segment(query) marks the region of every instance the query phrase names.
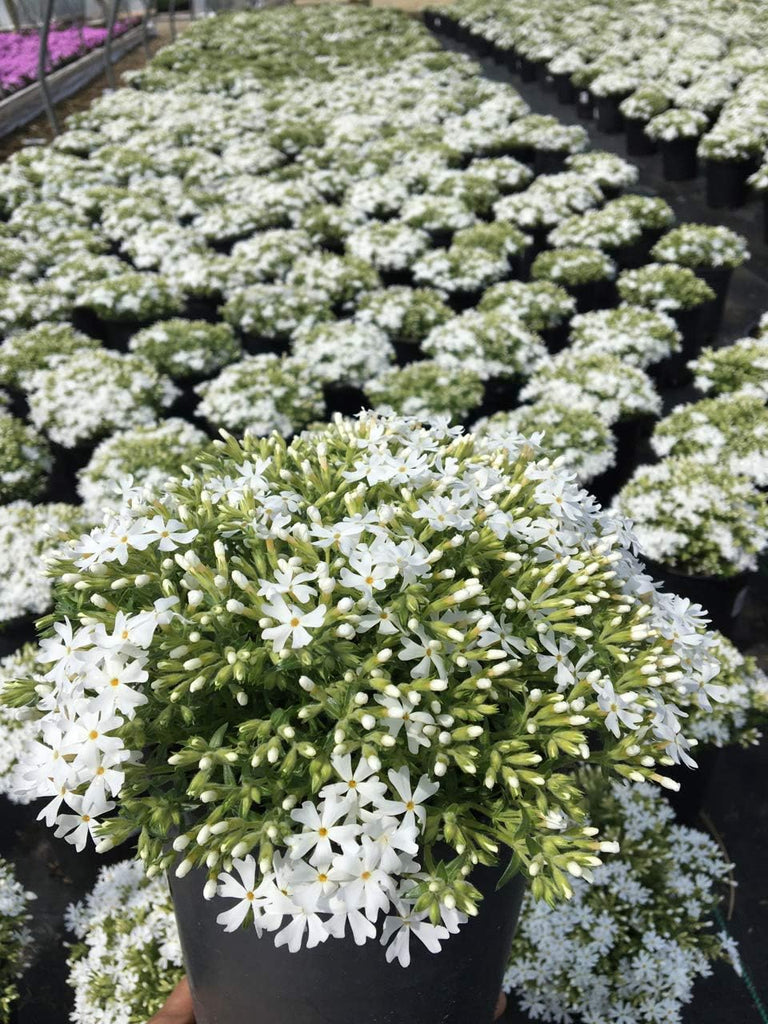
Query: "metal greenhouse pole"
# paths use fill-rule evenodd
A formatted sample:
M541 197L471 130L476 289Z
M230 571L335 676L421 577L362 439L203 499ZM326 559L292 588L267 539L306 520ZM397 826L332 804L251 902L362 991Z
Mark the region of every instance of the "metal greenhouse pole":
M38 55L38 77L49 122L54 135L58 135L60 129L58 121L47 80L48 46L49 32L53 14L54 0L46 0L44 9L43 20L40 33L40 39Z
M108 84L110 88L115 88L115 78L112 57L112 45L114 29L121 0L113 0L110 10L104 54L105 58L105 71Z

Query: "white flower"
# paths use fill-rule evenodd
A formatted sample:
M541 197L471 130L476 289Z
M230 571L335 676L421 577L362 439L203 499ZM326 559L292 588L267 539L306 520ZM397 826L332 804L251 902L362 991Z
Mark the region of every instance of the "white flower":
M288 605L279 594L273 601L265 604L262 610L267 617L278 622L278 625L265 628L262 632L264 638L273 641L274 650L278 653L283 650L290 639L293 650L309 645L312 638L309 630L317 628L323 624L327 610L325 605L320 605L307 612L293 604Z

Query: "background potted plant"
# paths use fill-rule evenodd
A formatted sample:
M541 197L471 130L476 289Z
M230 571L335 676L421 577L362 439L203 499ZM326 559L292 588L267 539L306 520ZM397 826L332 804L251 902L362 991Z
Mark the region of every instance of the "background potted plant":
M721 322L733 270L742 265L749 257L747 241L743 236L722 225L709 225L686 223L671 230L659 240L652 250L652 256L657 261L674 263L691 269L712 288L715 294L715 304L716 332Z
M368 415L295 439L226 439L157 502L131 501L55 564L58 610L45 621L41 652L48 685L19 680L5 700L38 709L45 738L22 769L29 789L52 800L46 811L58 834L82 850L94 837L103 851L139 830L139 855L152 874L169 869L188 974L199 1017L214 1013L223 1021L302 1019L383 1021L406 1006L412 1020L464 1022L492 1017L525 876L536 897L568 898L576 878L596 867L605 845L583 821L581 786L567 768L590 760L626 778L662 781L657 760L679 761L687 747L671 702L680 687L698 689L711 664L703 657L689 676L667 670L660 657L679 662L678 640L651 624L665 602L635 590L640 567L626 545L623 525L600 511L528 442L485 443L448 426ZM521 506L578 545L589 572L574 574L540 560L542 537L511 534Z
M670 591L686 596L706 608L716 628L731 637L738 626L737 618L747 597L750 575L757 569L758 557L768 542L768 510L765 497L748 478L730 471L727 467L710 465L695 458L681 456L667 458L656 465L640 467L615 500L615 507L633 521L640 548L655 578L665 581Z
M667 110L671 103L668 91L661 86L651 83L642 83L636 90L622 100L619 106L619 111L623 117L626 140L627 154L631 156L649 156L654 154L658 147L657 142L645 131L650 120Z
M747 183L765 149L764 130L751 132L741 123L724 119L700 140L697 156L705 162L706 174L706 196L708 205L714 208L734 208L743 205L747 197Z
M709 125L709 120L706 114L697 110L673 108L656 115L648 122L646 129L648 136L658 144L661 153L664 178L669 181L678 181L689 180L696 177L698 172L697 153L698 140Z

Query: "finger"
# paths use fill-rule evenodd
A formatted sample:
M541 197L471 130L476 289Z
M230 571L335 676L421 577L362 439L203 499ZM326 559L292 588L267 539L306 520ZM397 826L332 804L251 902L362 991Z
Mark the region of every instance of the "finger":
M494 1020L498 1020L505 1012L507 1005L507 998L506 994L502 992L499 996L496 1006L494 1017Z
M147 1024L195 1024L194 1009L191 995L186 976L177 985L160 1011Z

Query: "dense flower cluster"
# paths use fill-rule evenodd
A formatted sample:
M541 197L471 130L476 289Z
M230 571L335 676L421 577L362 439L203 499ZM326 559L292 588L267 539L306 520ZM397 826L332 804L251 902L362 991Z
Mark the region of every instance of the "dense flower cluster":
M27 678L42 682L45 669L37 661L37 646L27 643L15 653L0 660L0 794L15 803L28 803L33 798L19 789L16 776L18 763L38 734L37 722L23 713L5 706L3 702L3 691L6 685L17 680Z
M37 79L39 55L39 35L35 32L1 32L0 37L0 92L7 95L14 92ZM51 27L47 46L48 56L47 70L52 71L104 44L108 34L105 28L83 25L76 27ZM137 23L136 17L117 20L112 31L114 36L120 36Z
M70 948L68 961L69 973L68 982L74 992L74 1006L70 1019L76 1024L132 1024L148 1020L161 1007L169 993L183 974L182 955L168 887L162 879L148 880L139 862L128 860L102 869L93 888L82 901L68 907L66 917L68 928L76 940Z
M733 472L721 463L713 465L694 457L672 456L655 465L641 467L616 498L616 508L631 519L643 556L687 574L732 576L757 567L757 556L768 545L768 506L765 495L757 490L748 478Z
M0 503L21 499L35 499L44 491L52 464L49 446L43 437L21 420L0 410Z
M49 799L43 816L79 850L94 836L104 849L140 828L139 853L153 871L175 864L180 875L205 864L207 893L236 897L226 924L255 904L255 921L293 948L342 933L347 921L358 942L379 933L391 956L405 962L410 931L434 949L475 908L478 896L467 877L474 863L495 863L507 846L537 895L553 899L571 894L567 873L583 874L599 862L600 843L580 822L580 788L561 770L562 758L598 763L630 779L661 779L656 765L691 759L672 702L681 690L705 704L717 663L710 652L714 641L677 598L657 593L630 552L624 525L599 508L522 438L484 441L443 425L370 414L297 439L228 440L156 502L132 498L56 564L58 609L40 649L47 684L12 683L10 703L36 706L44 732L23 766L28 789ZM182 830L170 853L163 838L174 828ZM376 881L368 887L354 881L370 868Z
M96 447L88 463L78 474L78 491L93 521L98 520L106 509L113 509L122 503L122 485L144 490L148 494L159 493L168 477L183 475L183 467L204 449L208 442L208 435L183 420L172 417L154 424L117 432L104 440Z
M762 398L744 394L727 394L716 398L704 400L677 407L671 414L656 425L651 442L658 456L688 456L704 464L722 466L734 474L743 475L762 488L768 487L768 411Z
M591 819L620 844L621 856L596 869L591 881L577 880L572 900L555 908L526 899L504 984L532 1020L567 1023L577 1020L598 1024L665 1024L682 1021L681 1008L691 1000L694 980L711 974L711 960L727 956L740 971L737 949L728 935L715 933L709 918L722 899L731 869L714 840L699 831L674 824L674 813L653 787L614 782L610 787L596 775L585 779Z
M5 1024L10 1024L13 1006L18 996L17 981L27 967L31 957L32 936L27 926L29 903L36 898L35 894L25 890L17 880L11 865L0 857L0 1020Z
M4 623L28 615L41 615L51 607L52 581L43 573L45 561L71 532L85 525L83 510L75 506L59 503L33 505L26 501L16 501L6 505L0 505L0 550L4 553L0 564L0 629Z

